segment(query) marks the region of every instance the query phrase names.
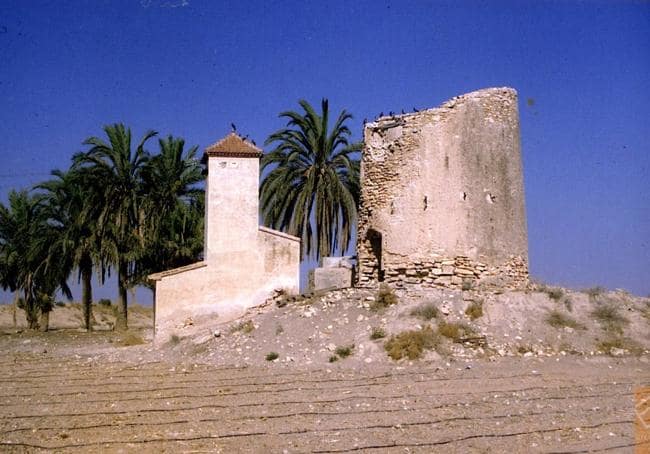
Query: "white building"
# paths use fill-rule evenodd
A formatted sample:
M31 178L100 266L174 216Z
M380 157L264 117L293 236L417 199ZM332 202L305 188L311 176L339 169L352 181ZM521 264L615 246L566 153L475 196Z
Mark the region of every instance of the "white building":
M205 150L208 160L208 174L206 192L204 261L183 267L154 274L148 277L155 282L155 335L157 339L165 340L185 324L188 318L195 320L205 316L216 317L215 321L224 322L241 316L246 309L263 303L276 288L298 293L299 286L300 239L259 225L259 160L263 151L233 132Z

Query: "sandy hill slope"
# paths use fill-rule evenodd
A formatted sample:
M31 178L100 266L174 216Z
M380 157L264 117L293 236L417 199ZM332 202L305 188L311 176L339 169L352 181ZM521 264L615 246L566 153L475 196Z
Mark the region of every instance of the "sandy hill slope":
M287 297L280 295L236 321L222 324L218 319L180 320L175 332L166 339L156 339L157 348L170 356L191 357L215 364L247 365L271 362L289 367L293 365L312 367L343 365L352 367L409 362L417 359L439 361L470 361L481 358L490 359L503 356L546 357L573 355L647 356L650 351L650 299L633 296L623 291L610 292L597 288L582 292L539 286L529 292L481 293L476 291L432 290L383 290L347 289L306 297Z

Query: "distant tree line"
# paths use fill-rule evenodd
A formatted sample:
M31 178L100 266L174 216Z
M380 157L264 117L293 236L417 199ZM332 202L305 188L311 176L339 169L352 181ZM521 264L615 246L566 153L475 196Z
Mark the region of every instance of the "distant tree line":
M194 146L185 151L184 139L169 136L158 140L159 152L152 154L145 147L158 133L150 131L133 147L130 129L120 123L103 127L106 138L90 137L83 142L87 150L73 155L69 169L51 171L51 178L28 190L10 191L7 207L0 203L0 287L14 291L16 306L24 309L29 329L47 328L47 315L53 307L54 295L59 290L68 298L72 297L68 282L75 275L81 284L84 325L88 331L92 326L92 277L95 272L102 283L110 272L117 274L118 294L116 329L128 329L127 291L138 285L152 285L146 280L149 274L185 265L200 259L203 251L204 191L200 185L207 172ZM359 197L359 152L363 144L350 142L351 131L345 123L353 117L344 110L338 116L330 130L328 100L322 99L320 114L305 100L298 101L303 112L285 111L279 117L287 119L286 127L270 135L265 144L275 147L262 157L263 180L260 187L261 212L265 225L302 237L303 256L315 258L347 250L352 242L352 225L356 222Z

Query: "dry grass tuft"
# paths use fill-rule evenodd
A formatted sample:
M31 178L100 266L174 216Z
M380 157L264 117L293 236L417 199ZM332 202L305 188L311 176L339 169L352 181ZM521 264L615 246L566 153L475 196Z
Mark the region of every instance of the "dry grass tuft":
M351 355L353 351L354 347L353 343L352 345L346 346L340 346L336 348L335 353L337 355L341 358L345 358Z
M606 289L604 287L600 286L593 286L595 287L588 288L582 291L586 294L587 294L590 300L593 301L597 300L598 298L606 293Z
M384 329L380 327L373 327L371 332L370 337L371 340L375 340L380 339L386 337L386 333Z
M472 321L477 319L483 316L483 303L482 299L477 301L474 301L469 305L465 311L465 313Z
M439 312L436 306L432 303L425 303L413 309L410 313L411 316L414 316L427 321L439 317Z
M383 310L393 305L397 304L399 300L392 289L386 284L382 283L375 297L375 301L371 302L370 309L376 312Z
M425 350L438 349L441 343L440 337L430 326L426 326L420 330L411 330L403 332L391 337L385 344L385 349L390 357L396 361L405 357L412 360L420 358Z
M473 336L477 333L469 326L461 322L447 322L443 321L438 324L438 332L440 335L452 340L454 342L459 343L463 342L463 339Z
M119 339L116 343L120 346L131 346L145 344L145 340L138 334L131 331L128 331L121 335Z
M253 324L252 320L248 320L244 322L241 322L231 327L230 332L231 333L241 332L245 334L248 334L252 332L255 328L254 324Z
M627 326L630 322L624 315L620 313L620 309L611 301L607 301L599 304L590 314L599 322L603 330L618 334L622 334L625 326Z
M560 329L565 327L569 327L575 329L586 329L585 326L578 322L573 318L568 315L561 312L557 310L551 310L548 314L545 320L551 326Z
M266 361L273 361L279 358L279 354L276 352L269 352L265 357Z
M609 355L613 355L614 354L613 350L618 349L623 350L631 354L636 355L641 355L644 349L640 345L634 341L630 339L618 336L616 336L598 342L596 346L599 350Z

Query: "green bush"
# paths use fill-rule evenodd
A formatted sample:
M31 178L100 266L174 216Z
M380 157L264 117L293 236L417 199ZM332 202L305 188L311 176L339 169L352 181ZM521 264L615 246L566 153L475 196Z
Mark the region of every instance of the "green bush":
M111 300L109 299L103 298L98 301L97 302L98 305L106 307L110 307L112 304Z

